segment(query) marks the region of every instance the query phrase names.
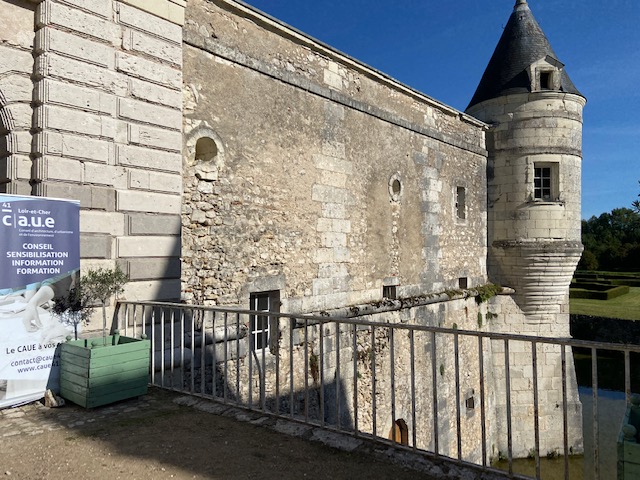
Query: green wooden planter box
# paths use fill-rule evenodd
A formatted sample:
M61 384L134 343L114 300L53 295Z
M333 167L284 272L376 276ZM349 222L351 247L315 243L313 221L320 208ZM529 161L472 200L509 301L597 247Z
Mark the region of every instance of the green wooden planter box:
M103 338L68 341L60 345L60 396L87 409L146 394L149 380L150 352L150 341L146 339L138 339L117 335L106 336L106 345L103 344Z
M633 396L627 407L618 439L617 447L618 449L618 480L633 480L640 479L640 439L640 401L640 397Z

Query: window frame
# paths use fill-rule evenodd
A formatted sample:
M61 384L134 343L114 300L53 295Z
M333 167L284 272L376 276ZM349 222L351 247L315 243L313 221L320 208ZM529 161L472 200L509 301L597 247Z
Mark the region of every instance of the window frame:
M454 187L454 213L455 219L457 223L463 224L467 222L468 213L467 208L467 186L459 184Z
M397 299L397 285L383 285L383 294L382 292L383 299L386 299L393 300Z
M249 318L249 341L251 351L261 351L268 349L273 352L277 343L278 333L278 318L271 315L259 315L251 314ZM267 291L250 293L249 306L252 311L260 312L279 313L280 309L280 293L278 289L274 291ZM260 318L263 322L260 329L257 322ZM266 305L261 305L261 301L266 301Z
M559 196L559 167L558 163L552 162L533 162L533 167L532 198L534 202L558 202Z

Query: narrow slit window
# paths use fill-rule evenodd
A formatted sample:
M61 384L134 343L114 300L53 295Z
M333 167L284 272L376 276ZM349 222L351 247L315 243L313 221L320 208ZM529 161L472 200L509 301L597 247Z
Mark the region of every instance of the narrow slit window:
M456 189L456 200L455 205L456 211L456 215L459 220L466 220L466 188L459 186Z

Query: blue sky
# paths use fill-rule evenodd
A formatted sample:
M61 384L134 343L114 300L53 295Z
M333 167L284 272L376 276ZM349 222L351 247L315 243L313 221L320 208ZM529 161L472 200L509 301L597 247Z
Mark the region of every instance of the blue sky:
M460 110L465 109L474 92L515 4L514 0L248 0L248 4L444 103ZM529 6L576 86L588 99L584 114L583 147L583 219L620 207L629 207L640 191L640 115L640 0L529 0Z

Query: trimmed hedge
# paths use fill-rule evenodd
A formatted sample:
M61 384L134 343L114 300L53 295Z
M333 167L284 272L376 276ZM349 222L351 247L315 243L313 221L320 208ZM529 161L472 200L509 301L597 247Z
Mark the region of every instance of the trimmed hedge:
M570 288L570 298L577 298L599 300L608 300L619 297L628 293L629 293L630 287L626 285L614 286L598 284L576 284L576 287ZM599 287L597 288L590 288L588 289L577 287L577 285L589 285L592 287ZM600 287L606 287L604 289Z
M576 272L570 288L570 298L576 298L600 300L607 300L619 297L629 293L629 287L640 287L640 275L636 273L602 272L583 272Z
M578 289L598 291L606 291L614 287L611 283L596 282L587 282L580 281L576 282L572 282L569 288Z
M634 278L627 278L625 279L612 279L611 278L610 283L614 285L625 285L631 287L640 287L640 279Z

